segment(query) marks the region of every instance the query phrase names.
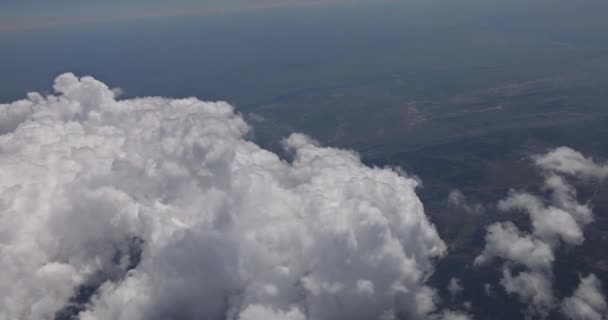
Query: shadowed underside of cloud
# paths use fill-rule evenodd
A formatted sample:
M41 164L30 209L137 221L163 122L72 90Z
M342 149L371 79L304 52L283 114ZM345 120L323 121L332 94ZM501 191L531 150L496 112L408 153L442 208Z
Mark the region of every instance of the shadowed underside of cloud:
M24 100L0 106L0 270L0 319L48 319L78 315L82 319L368 319L426 318L467 319L467 315L438 311L435 291L424 283L433 270L433 260L445 254L445 245L427 218L415 191L418 182L393 170L366 167L353 152L319 146L305 135L293 134L283 143L294 155L289 162L245 139L249 126L225 103L188 99L146 98L117 101L112 90L90 77L79 79L68 73L55 79L56 95L44 97L33 92Z

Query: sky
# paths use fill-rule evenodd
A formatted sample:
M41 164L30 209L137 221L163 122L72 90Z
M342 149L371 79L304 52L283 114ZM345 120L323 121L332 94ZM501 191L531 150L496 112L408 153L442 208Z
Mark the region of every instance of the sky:
M554 272L560 253L584 244L597 216L592 202L580 201L577 191L581 185L596 185L608 179L608 162L563 145L520 158L540 180L537 188L508 188L491 203L470 202L457 184L444 201L472 216L497 214L478 230L479 248L463 268L493 275L494 283L470 283L451 273L445 287L431 280L439 263L454 250L437 228L420 194L424 182L412 172L391 165L378 166L364 162L359 151L312 138L316 124L274 138L278 147L269 148L253 138L258 125L266 125L263 116L251 117L247 108L260 107L282 116L272 125L290 131L288 119L305 119L315 112L322 117L339 109L346 120L350 105L335 104L332 111L322 101L341 98L339 89L353 88L352 104L362 101L380 109L387 79L414 98L448 95L480 86L538 77L575 67L606 52L604 4L591 0L580 11L570 2L509 2L468 0L440 1L244 1L110 1L3 1L0 21L0 133L0 319L142 320L147 319L288 320L474 320L479 301L461 299L464 292L514 302L521 319L605 320L608 312L602 275L581 271L570 288L560 289L561 274ZM292 96L304 97L305 109L281 109ZM374 119L369 107L362 121L381 131L386 123ZM307 98L325 90L331 93L316 100ZM363 83L377 90L357 92Z
M348 5L359 2L366 2L355 0L323 0L301 1L289 0L285 1L273 0L244 1L238 0L216 1L212 0L200 1L180 0L169 3L165 1L141 1L137 0L127 1L76 1L62 0L50 2L30 1L11 1L3 4L3 10L1 14L0 30L11 31L27 30L87 24L101 24L119 21L129 21L172 18L184 16L225 14L255 11L265 11L283 8L294 8L311 6Z
M123 87L127 95L193 95L233 101L240 105L248 105L286 94L296 88L343 85L350 82L367 81L372 77L389 77L393 74L440 72L454 70L454 74L443 74L431 81L461 76L457 69L508 68L513 80L521 77L521 73L539 74L549 66L556 67L567 66L603 50L605 37L601 31L607 26L602 14L606 2L586 1L584 7L572 5L564 1L545 6L542 1L527 6L518 0L505 5L502 1L459 0L454 2L409 0L359 1L334 0L313 2L261 0L225 2L213 1L202 4L182 1L168 9L161 1L151 5L146 2L19 1L3 2L0 12L0 39L4 45L0 60L0 99L15 98L29 90L45 90L57 74L68 71L91 75ZM493 81L477 74L463 83ZM191 88L181 87L169 92L171 81L180 81ZM420 82L428 79L411 79Z

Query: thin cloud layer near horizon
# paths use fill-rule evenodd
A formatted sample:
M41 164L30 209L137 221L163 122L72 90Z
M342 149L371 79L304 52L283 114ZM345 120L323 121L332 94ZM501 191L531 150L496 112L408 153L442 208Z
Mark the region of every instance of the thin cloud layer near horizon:
M0 32L36 30L48 28L135 21L184 17L268 11L279 9L295 9L313 6L350 5L370 2L366 0L313 0L307 1L291 0L262 0L252 1L236 0L218 1L214 0L202 1L182 0L169 2L163 1L93 1L87 2L62 0L52 2L40 3L33 1L9 1L0 15ZM391 0L379 0L386 2L391 2Z

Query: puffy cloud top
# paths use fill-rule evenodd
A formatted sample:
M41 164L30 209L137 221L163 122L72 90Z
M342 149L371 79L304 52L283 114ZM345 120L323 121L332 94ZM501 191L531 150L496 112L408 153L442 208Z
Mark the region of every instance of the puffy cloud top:
M505 222L501 223L495 223L487 227L486 243L482 254L477 257L474 262L477 265L482 265L487 263L497 257L516 262L533 269L541 269L546 270L550 268L554 258L553 251L549 245L528 235L524 235L512 222Z
M591 178L596 178L603 179L608 177L608 164L597 164L592 158L588 158L579 152L567 147L560 147L551 151L546 154L534 157L536 164L541 168L561 173Z
M54 81L57 94L44 97L33 92L24 100L0 106L0 270L0 319L53 319L57 312L79 313L81 319L306 319L392 319L400 315L418 319L436 311L434 290L424 284L432 269L432 260L445 254L445 245L427 218L415 191L418 182L393 170L365 167L354 152L322 147L304 135L294 134L285 140L285 146L294 153L291 163L245 139L249 127L227 102L205 102L192 98L176 100L158 97L118 100L111 89L92 78L63 74ZM95 294L90 299L79 294L81 288L95 288Z
M554 259L554 253L562 244L579 245L584 241L583 228L594 220L593 213L588 203L584 204L579 203L576 197L576 190L559 174L565 174L577 177L603 179L608 166L597 164L593 159L585 157L578 152L566 147L560 147L546 154L533 157L538 167L542 170L545 177L544 189L551 194L548 201L527 192L512 192L507 198L499 201L497 208L504 211L517 210L525 212L529 215L532 226L532 233L521 232L512 222L495 223L487 227L486 242L483 252L473 261L477 265L482 265L498 257L504 260L501 284L507 293L516 294L521 301L529 305L525 317L546 318L551 310L556 308L552 285L553 277L552 266ZM596 319L601 320L606 312L606 303L600 289L601 284L594 275L584 278L572 297L563 300L561 310L564 314L572 319ZM513 264L524 266L529 270L513 275L512 269Z
M600 280L595 275L591 274L590 275L582 279L579 285L571 297L564 299L562 306L563 311L570 319L577 320L600 320L608 318L608 305L602 293L602 286Z

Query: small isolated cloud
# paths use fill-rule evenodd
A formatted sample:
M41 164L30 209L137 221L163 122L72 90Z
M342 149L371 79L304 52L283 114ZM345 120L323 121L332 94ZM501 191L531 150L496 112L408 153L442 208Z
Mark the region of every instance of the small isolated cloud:
M482 254L477 257L474 262L475 265L483 265L488 263L495 258L501 258L505 260L514 262L535 270L549 270L554 259L553 251L548 244L523 233L511 222L494 223L487 228L486 243Z
M240 314L238 320L305 320L306 318L298 308L293 308L288 311L277 311L265 306L255 305L250 305L244 310Z
M522 302L528 304L528 314L534 314L542 317L546 316L549 309L553 306L554 302L552 287L552 280L546 273L534 271L530 272L521 272L516 275L512 275L511 270L506 266L503 270L503 276L501 280L501 284L507 293L512 294L516 294Z
M485 283L484 286L484 292L486 295L487 296L492 296L493 294L493 286L491 284L487 283Z
M588 277L582 278L580 283L572 296L563 300L562 305L563 313L569 318L573 320L602 320L608 318L608 306L605 298L602 293L602 285L598 278L591 273Z
M515 193L498 203L498 208L505 211L514 210L522 210L528 213L532 223L534 236L543 241L549 243L555 243L562 241L569 244L578 245L582 243L584 239L581 227L576 221L571 213L562 208L551 205L545 205L542 200L537 197L527 193Z
M464 289L463 287L460 279L452 277L450 280L447 288L450 295L455 296L461 293Z
M480 204L470 204L465 196L460 190L454 189L449 193L448 198L448 204L453 207L461 208L468 214L473 214L478 215L484 213L486 209L484 205Z
M460 311L446 311L442 313L442 315L436 320L471 320L473 319L471 315L467 313Z
M587 178L596 178L605 179L608 175L608 164L604 163L598 163L591 158L588 158L579 152L567 147L559 147L546 154L532 157L540 168L554 172Z
M528 304L527 316L545 318L549 312L557 307L553 293L552 284L554 276L552 270L555 252L563 244L574 246L584 242L583 228L594 220L590 205L578 203L575 190L561 175L568 175L584 178L593 178L601 180L608 176L608 166L600 164L569 148L560 147L544 155L533 156L535 163L543 172L545 179L543 189L551 195L547 200L527 192L511 192L509 196L498 203L498 209L505 211L518 211L526 213L530 219L532 229L530 233L520 231L512 222L494 223L487 228L486 243L483 252L475 259L474 264L478 266L486 264L496 258L503 259L503 274L500 283L507 293L518 295L521 302ZM572 315L588 315L595 309L605 310L605 304L598 303L605 300L597 298L597 294L590 294L585 297L594 297L591 308L586 300L579 297L585 292L593 292L593 284L600 281L593 277L584 279L572 298L568 298L563 302L562 311L573 319L596 319L582 317L576 318ZM516 266L523 266L524 270L514 275L512 269Z
M289 162L245 139L249 127L228 103L154 97L118 100L114 91L92 78L63 74L55 80L56 95L29 94L27 99L0 106L0 258L0 319L49 319L59 312L85 320L108 319L223 319L246 320L269 319L415 319L442 314L437 308L435 291L424 283L433 270L433 260L444 255L447 248L428 219L415 190L419 182L395 170L366 167L352 151L322 147L304 135L291 135L284 143L294 157ZM445 313L445 319L468 319L461 314Z

